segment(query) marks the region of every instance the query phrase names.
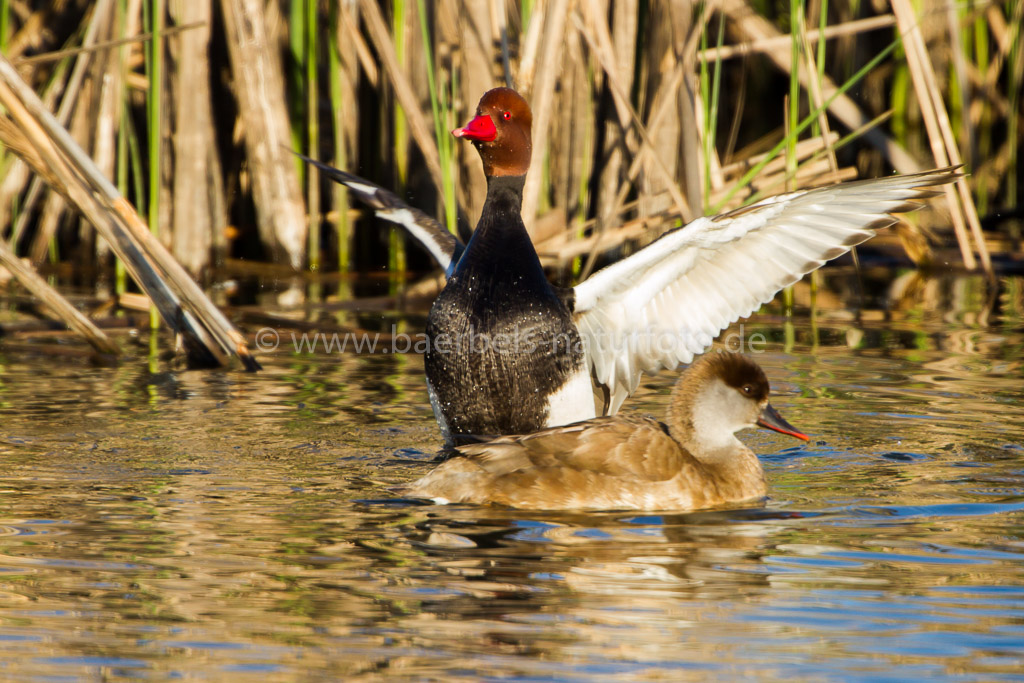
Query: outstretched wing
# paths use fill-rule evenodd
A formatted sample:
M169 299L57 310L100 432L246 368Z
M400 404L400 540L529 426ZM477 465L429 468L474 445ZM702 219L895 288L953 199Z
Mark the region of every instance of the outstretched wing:
M293 152L306 162L314 166L333 180L346 186L362 202L375 210L375 214L382 219L395 223L405 228L426 249L442 268L448 276L464 250L464 245L437 221L420 210L408 205L391 192L358 176L340 170L299 153Z
M716 217L705 217L670 232L624 260L608 266L575 287L575 316L597 382L608 390L607 414L614 414L624 399L636 389L642 373L677 367L708 347L720 331L737 319L751 314L783 288L898 220L890 214L919 208L917 200L938 194L934 187L959 178L953 167L921 173L854 182L780 195Z

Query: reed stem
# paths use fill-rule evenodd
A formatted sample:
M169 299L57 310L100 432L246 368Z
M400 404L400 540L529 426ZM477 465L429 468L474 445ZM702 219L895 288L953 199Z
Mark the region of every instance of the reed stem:
M406 116L401 104L396 98L394 102L393 119L393 148L392 152L398 181L397 186L400 191L404 189L408 179L408 137ZM388 263L392 284L397 284L397 280L402 277L407 268L407 261L404 238L402 229L393 225L389 230ZM396 58L401 68L407 69L405 52L406 36L406 7L405 0L392 0L392 33Z
M333 121L334 131L334 166L345 169L348 165L345 141L346 135L343 111L344 106L341 88L342 77L339 38L339 26L341 21L340 0L334 0L331 4L331 13L332 41L328 50L328 61L331 107L334 117ZM342 273L348 273L350 266L350 229L348 211L348 191L342 183L333 183L333 204L337 216L336 223L338 269Z
M451 137L445 133L443 123L447 117L443 117L436 83L434 55L424 0L417 0L418 16L422 34L424 57L426 65L432 112L435 130L435 135L442 172L442 185L444 197L445 225L453 235L457 230L457 209L455 199L455 180L452 161L454 156L454 151ZM456 83L453 75L452 84Z
M10 12L10 0L0 0L0 52L6 52L8 39Z
M801 67L800 62L801 47L800 42L800 19L804 10L803 0L790 0L790 54L789 87L786 145L786 169L788 175L795 177L797 165L796 147L799 131L798 131L800 107L799 103L800 85L799 76ZM791 186L786 190L793 190Z
M319 129L318 45L317 38L318 0L305 0L304 62L305 66L307 145L310 154L318 155L320 138ZM310 170L310 179L308 190L309 229L307 237L307 257L310 271L318 271L321 265L320 244L320 197L318 175L314 170Z
M147 216L150 232L155 235L159 235L159 198L161 185L162 127L163 44L161 33L164 13L164 0L150 0L142 5L149 10L144 18L148 20L148 27L152 37L148 44L147 57L147 70L149 85L147 96L147 129L149 179L148 192L149 199ZM150 325L152 329L158 328L160 320L156 306L150 306Z

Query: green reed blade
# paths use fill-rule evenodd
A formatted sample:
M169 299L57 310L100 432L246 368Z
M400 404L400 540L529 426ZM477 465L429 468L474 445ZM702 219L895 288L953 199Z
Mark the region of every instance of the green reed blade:
M317 155L319 150L318 83L317 36L318 4L317 0L305 0L305 50L303 54L305 63L306 117L308 147L309 153ZM308 230L307 256L310 270L315 271L320 269L320 220L311 220ZM309 189L310 205L308 209L311 218L320 216L319 187L312 184Z
M437 87L432 43L427 20L428 19L424 0L417 0L418 17L421 29L424 55L436 138L442 171L446 225L450 232L455 233L457 229L457 215L454 197L454 179L451 175L452 146L443 129L443 121L447 119L450 107L443 118ZM453 75L452 84L456 81Z
M144 21L148 20L148 29L152 36L146 51L148 57L146 66L149 83L147 94L147 146L149 177L148 193L149 197L147 217L150 230L154 235L159 235L159 196L161 184L162 114L163 54L162 28L164 12L164 0L150 0L144 4ZM160 318L155 306L150 306L150 329L159 328Z
M338 29L341 19L339 4L340 0L334 0L331 4L331 16L332 38L328 53L328 60L331 108L334 115L334 165L339 168L347 168L347 155L345 145L345 136L341 87L341 72L340 49L338 42L339 33ZM339 272L348 273L350 266L350 229L348 211L348 193L343 183L331 183L333 194L333 205L337 215L336 225L337 241L337 257Z
M406 115L401 105L395 97L393 113L393 156L398 177L398 189L403 190L407 182L408 150L408 137ZM388 245L388 269L394 284L406 270L407 261L403 231L399 226L393 226L389 228ZM401 68L405 68L406 18L406 6L404 0L392 0L392 34L396 57Z

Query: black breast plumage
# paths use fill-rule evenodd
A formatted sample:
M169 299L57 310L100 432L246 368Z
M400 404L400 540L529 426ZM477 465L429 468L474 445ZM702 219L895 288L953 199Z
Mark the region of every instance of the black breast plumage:
M481 220L450 280L431 308L426 329L429 345L424 361L435 405L452 441L460 435L520 434L544 427L550 396L584 367L583 349L567 303L548 282L520 217L523 176L489 178L488 195Z

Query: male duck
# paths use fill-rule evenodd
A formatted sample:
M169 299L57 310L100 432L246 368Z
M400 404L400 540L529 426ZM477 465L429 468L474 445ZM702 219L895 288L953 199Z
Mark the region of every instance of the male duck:
M526 101L511 88L497 88L484 93L473 120L452 134L471 141L480 154L489 189L477 228L466 246L434 220L371 182L306 158L331 178L346 185L381 217L405 227L431 254L449 276L430 312L426 332L430 343L425 358L428 391L438 423L447 442L462 441L468 435L518 434L596 417L595 392L602 400L600 414L612 415L639 384L641 374L686 363L709 346L722 329L771 300L778 291L897 220L889 214L918 208L914 200L938 194L931 188L959 177L952 169L855 182L780 195L720 216L697 218L568 290L549 284L520 215L523 187L531 156L531 111Z
M769 384L762 369L748 358L732 353L708 353L691 365L676 383L664 424L649 417L601 417L527 435L501 437L488 443L459 447L456 455L410 486L403 494L442 503L492 503L530 509L601 509L688 510L763 498L768 492L759 458L735 437L735 431L757 425L802 439L809 438L788 424L768 402Z

